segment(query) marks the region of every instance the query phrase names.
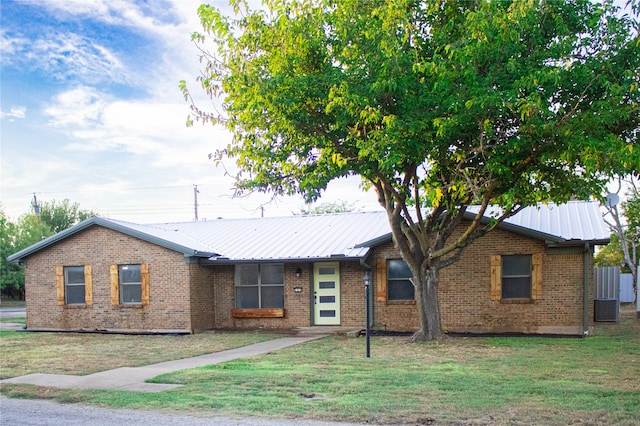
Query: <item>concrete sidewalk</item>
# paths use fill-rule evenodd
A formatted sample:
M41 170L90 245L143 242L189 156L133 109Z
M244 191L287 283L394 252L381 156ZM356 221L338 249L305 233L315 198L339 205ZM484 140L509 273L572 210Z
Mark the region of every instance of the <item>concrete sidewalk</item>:
M159 375L176 371L220 363L239 358L244 358L276 351L291 346L326 337L326 335L316 335L301 337L287 337L268 341L215 353L140 367L127 367L110 370L83 376L75 376L37 373L3 380L0 383L27 384L50 387L88 389L102 389L136 391L153 392L159 392L175 388L182 385L145 383L149 379Z

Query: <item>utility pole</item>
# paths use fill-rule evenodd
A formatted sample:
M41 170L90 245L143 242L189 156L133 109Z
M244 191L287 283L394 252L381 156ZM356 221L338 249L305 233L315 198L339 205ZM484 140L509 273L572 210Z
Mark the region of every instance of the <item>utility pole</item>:
M40 206L38 203L37 198L35 192L33 195L33 199L32 203L34 211L34 213L38 216L40 216Z
M195 221L198 221L198 199L197 195L199 192L197 188L197 185L194 184L194 205L195 217Z

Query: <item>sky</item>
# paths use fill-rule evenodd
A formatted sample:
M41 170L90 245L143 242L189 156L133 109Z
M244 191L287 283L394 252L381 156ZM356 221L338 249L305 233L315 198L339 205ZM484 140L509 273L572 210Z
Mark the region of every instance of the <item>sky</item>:
M139 223L182 222L195 220L194 184L198 190L198 219L292 215L306 207L301 197L281 198L273 202L271 195L257 194L233 199L233 179L224 169L234 171L233 160L225 160L225 167L216 167L207 155L230 143L230 134L223 128L210 125L185 127L189 108L177 86L179 81L185 79L200 106L209 106L211 101L200 93L195 79L200 71L199 53L189 37L201 29L196 11L202 0L0 0L0 201L2 210L12 220L32 211L31 204L35 194L39 202L68 199L102 216ZM359 211L380 210L374 191L362 192L358 177L332 182L320 202L346 202ZM228 9L226 0L208 0L223 11Z

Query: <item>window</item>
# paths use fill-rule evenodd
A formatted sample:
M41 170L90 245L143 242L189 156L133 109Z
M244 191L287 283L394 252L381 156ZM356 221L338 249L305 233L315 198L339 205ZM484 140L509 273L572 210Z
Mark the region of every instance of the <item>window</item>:
M65 304L85 304L85 275L83 266L75 266L71 267L64 267L65 297Z
M538 300L542 298L542 264L543 254L539 253L530 255L496 255L491 257L491 300L498 301L507 301L511 300L517 302Z
M520 299L531 298L531 255L511 255L509 256L502 256L502 299Z
M56 274L56 287L57 301L58 305L92 305L92 270L90 265L84 266L56 266L55 270Z
M402 260L399 259L395 260L387 260L387 300L391 301L398 300L414 300L415 296L415 289L410 279L412 278L412 274L407 264Z
M243 264L236 266L235 280L236 286L236 308L284 308L284 264Z
M120 302L123 304L142 304L142 290L141 267L140 265L120 265L119 268Z
M149 277L148 264L124 264L122 265L111 265L110 270L111 298L112 305L145 305L149 304Z

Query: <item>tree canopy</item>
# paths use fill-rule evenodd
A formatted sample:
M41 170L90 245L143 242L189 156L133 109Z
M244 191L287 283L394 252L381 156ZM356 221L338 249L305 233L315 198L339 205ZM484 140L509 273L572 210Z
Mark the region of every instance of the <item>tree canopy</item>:
M15 298L24 298L24 272L18 264L6 261L8 256L32 245L54 234L70 227L81 221L93 216L94 212L80 208L79 204L65 199L60 202L53 200L43 202L39 207L39 214L29 213L21 215L15 223L5 216L4 210L0 207L0 290L3 294Z
M437 338L442 336L437 299L438 270L455 262L468 244L523 207L548 200L559 202L598 195L611 176L640 170L639 123L640 44L636 14L619 16L611 1L572 0L563 2L531 1L437 1L395 0L372 2L353 0L266 1L262 9L250 11L244 1L233 0L237 16L223 16L214 6L202 5L198 11L204 31L192 36L201 47L205 66L198 80L208 95L223 99L224 114L212 113L194 104L185 81L180 85L193 110L187 124L198 121L224 124L234 135L231 144L215 153L215 158L233 157L239 167L235 188L240 192L256 190L282 194L301 194L308 202L317 200L332 179L357 174L376 191L380 205L387 211L395 242L412 272L422 329L415 338ZM481 224L479 219L491 204L503 208L490 224ZM481 205L475 220L467 223L461 219L471 203Z
M57 233L97 214L92 211L84 209L80 209L80 205L76 202L71 202L68 198L58 202L55 199L47 202L43 202L40 208L39 218L48 225L53 233Z
M293 214L295 215L317 215L339 213L353 212L355 208L354 209L353 203L348 202L344 200L337 200L339 201L322 203L311 205L306 206L308 207L301 208L299 212Z

